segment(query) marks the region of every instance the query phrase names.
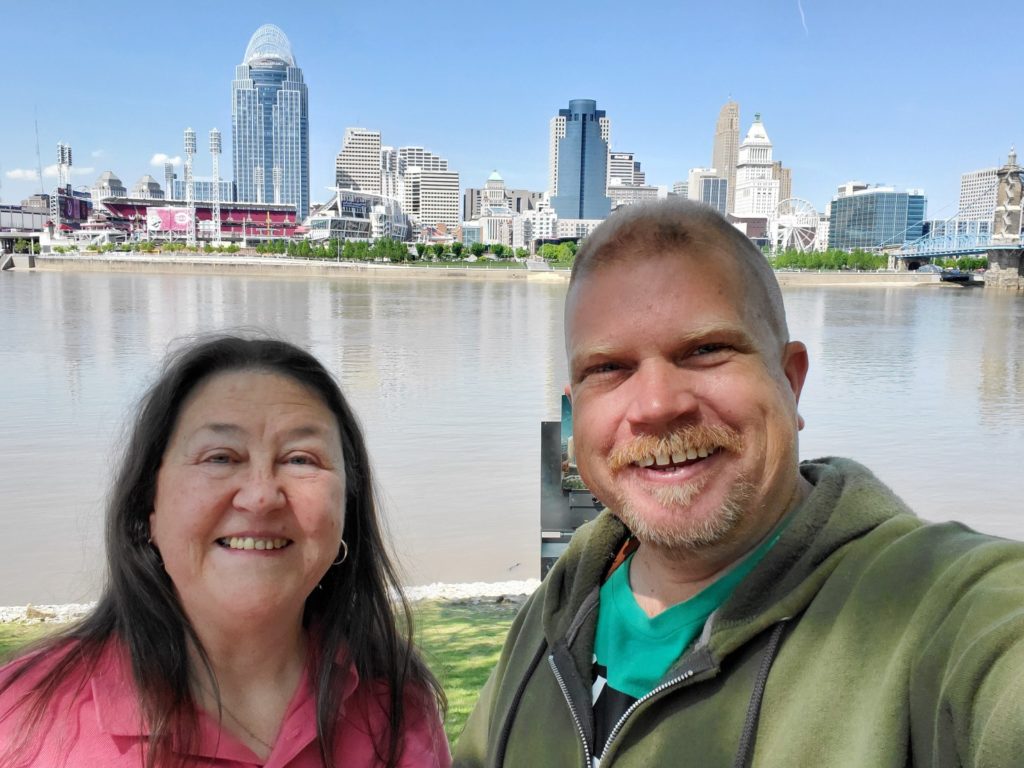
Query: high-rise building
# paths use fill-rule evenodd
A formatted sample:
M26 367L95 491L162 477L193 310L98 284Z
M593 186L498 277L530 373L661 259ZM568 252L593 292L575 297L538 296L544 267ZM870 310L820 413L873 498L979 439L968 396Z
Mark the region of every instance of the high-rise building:
M716 169L721 177L727 179L728 186L727 212L733 212L735 207L736 169L738 158L740 125L739 104L730 99L721 109L716 125L711 166Z
M565 138L568 115L566 113L570 110L560 110L559 114L552 118L550 122L549 141L549 179L548 190L550 198L556 196L559 190L558 182L559 166L559 147L561 140ZM606 117L604 111L599 111L598 116L598 123L600 127L600 135L606 146L610 146L610 119ZM589 102L596 105L596 102Z
M575 99L570 101L568 109L562 109L552 123L552 136L559 132L565 132L557 141L553 161L558 168L553 182L558 193L551 196L551 205L560 219L581 220L597 220L606 218L611 211L611 199L607 196L608 136L609 129L604 111L596 109L596 101L589 99Z
M869 187L834 197L831 202L828 243L829 248L849 251L857 248L866 249L877 249L889 246L898 246L922 237L927 201L922 190L911 189L904 192L898 192L892 187Z
M429 171L448 171L448 161L421 147L407 146L398 148L398 174L404 174L408 168L414 167Z
M997 167L993 167L962 174L958 210L958 218L963 221L976 220L992 220L996 205L997 177Z
M345 130L342 148L336 158L336 176L335 183L338 188L364 191L378 194L382 191L381 174L382 170L381 155L381 132L350 127Z
M119 178L111 171L106 171L100 175L91 190L91 195L94 205L104 198L122 198L127 197L127 190Z
M720 175L716 168L694 168L689 171L687 186L687 197L692 200L700 201L712 207L725 216L728 197L728 180Z
M645 174L641 169L641 163L635 160L634 152L610 152L608 163L608 186L618 183L633 186L641 186L645 184Z
M675 181L672 186L672 194L681 197L688 197L688 181Z
M758 112L739 149L736 167L736 182L734 215L741 218L763 218L773 213L778 204L780 183L774 176L773 165L773 147Z
M215 185L212 177L193 177L193 199L197 202L213 202L216 189L220 202L235 202L236 192L234 182L222 179ZM171 199L178 200L185 200L186 196L185 181L176 178L173 182Z
M398 154L394 147L388 146L382 146L380 154L381 180L381 191L384 196L396 199L401 199L402 195L401 178L398 167Z
M459 225L459 174L453 171L443 170L428 170L418 167L408 167L403 174L404 195L403 208L406 214L412 217L422 226L433 227L443 225L452 231Z
M780 202L792 198L792 170L783 166L781 161L775 161L772 166L772 178L779 182L779 187L778 198Z
M242 202L282 203L295 205L300 220L309 213L309 143L308 94L301 70L297 65L288 39L278 27L268 24L259 28L249 41L242 64L236 67L232 90L232 136L233 170L238 200Z
M141 199L161 200L165 199L165 193L157 181L153 176L147 174L140 178L136 185L132 188L130 196L134 198Z

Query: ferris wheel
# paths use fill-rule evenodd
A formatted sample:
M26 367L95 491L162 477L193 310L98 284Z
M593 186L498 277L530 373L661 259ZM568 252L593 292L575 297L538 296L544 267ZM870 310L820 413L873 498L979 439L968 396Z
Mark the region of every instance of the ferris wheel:
M813 250L815 244L819 222L818 214L812 204L800 198L790 198L780 202L768 219L768 230L773 252L792 250L804 252Z

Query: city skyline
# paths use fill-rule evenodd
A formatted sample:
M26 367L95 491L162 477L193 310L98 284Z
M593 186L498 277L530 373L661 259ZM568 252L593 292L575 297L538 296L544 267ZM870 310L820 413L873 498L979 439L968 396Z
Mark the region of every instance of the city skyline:
M948 3L863 4L839 9L815 2L741 3L739 9L683 8L663 2L622 9L573 2L551 7L528 0L511 12L467 10L461 4L441 2L432 9L432 18L445 20L429 35L421 24L384 25L376 9L316 6L303 16L263 1L248 4L245 16L207 24L208 6L186 1L173 16L143 7L113 4L102 12L51 2L5 8L8 110L0 124L0 199L10 204L41 190L36 169L44 167L43 188L50 192L57 179L46 174L60 140L74 147L73 186L90 186L109 169L131 189L145 173L162 180L163 157L182 157L181 132L190 126L203 136L215 126L229 139L231 75L253 31L265 22L282 28L310 89L310 201L326 201L347 126L382 132L390 146L423 146L448 159L465 187L480 187L496 168L512 188L547 189L549 118L572 99L593 99L614 121L610 150L635 153L650 184L670 187L711 162L716 117L729 98L739 103L741 136L760 111L778 155L792 171L793 192L822 211L840 184L852 180L926 190L930 219L955 216L961 174L1002 164L1011 145L1024 144L1024 105L1006 97L996 58L949 55L951 42L997 36L1001 7L984 1L965 8ZM490 57L496 50L537 63L484 76L464 63ZM579 30L595 52L586 62L558 53ZM637 56L637 68L603 64L615 52ZM387 12L416 19L421 6L399 1ZM198 177L210 175L209 154L200 150L193 170ZM623 25L643 34L622 38Z

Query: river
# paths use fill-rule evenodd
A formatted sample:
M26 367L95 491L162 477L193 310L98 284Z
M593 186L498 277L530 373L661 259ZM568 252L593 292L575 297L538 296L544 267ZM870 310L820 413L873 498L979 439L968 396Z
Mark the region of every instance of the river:
M101 521L105 489L120 446L126 417L170 345L187 334L229 328L268 328L310 349L336 373L364 426L390 531L408 583L522 580L537 576L539 551L539 422L556 418L566 372L562 339L562 284L509 280L263 277L16 270L0 275L0 605L76 602L95 598L101 581ZM982 531L1024 539L1019 480L1024 444L1024 296L991 290L921 287L787 287L785 296L793 337L807 342L812 364L800 407L808 425L801 435L802 456L847 455L867 463L925 518L962 520Z

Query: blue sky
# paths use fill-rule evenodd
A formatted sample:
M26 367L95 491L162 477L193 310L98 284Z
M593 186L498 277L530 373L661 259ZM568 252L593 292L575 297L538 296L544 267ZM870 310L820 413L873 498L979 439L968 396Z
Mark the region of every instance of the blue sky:
M547 176L548 121L570 98L594 98L612 121L612 150L636 152L650 183L668 185L685 177L689 168L709 165L715 119L730 95L741 106L741 136L760 111L779 160L793 169L793 193L822 209L840 183L851 179L925 189L931 218L954 216L961 173L1004 163L1010 144L1024 144L1021 55L1014 41L1021 14L1006 2L775 0L729 2L559 0L506 2L264 2L82 3L1 1L1 57L5 70L0 112L0 198L10 204L38 190L34 120L44 167L53 164L58 140L74 147L75 185L91 185L102 171L113 170L129 188L146 172L164 180L150 161L155 154L181 156L184 127L197 130L201 151L195 166L196 175L210 175L207 132L217 126L225 136L221 175L230 178L230 85L251 34L263 23L275 23L287 33L310 90L311 199L324 200L346 125L380 129L385 145L420 145L447 158L465 186L480 186L495 168L511 186L543 191Z

